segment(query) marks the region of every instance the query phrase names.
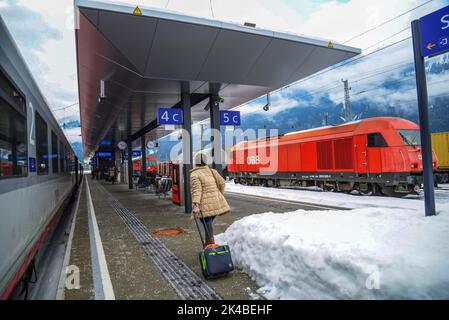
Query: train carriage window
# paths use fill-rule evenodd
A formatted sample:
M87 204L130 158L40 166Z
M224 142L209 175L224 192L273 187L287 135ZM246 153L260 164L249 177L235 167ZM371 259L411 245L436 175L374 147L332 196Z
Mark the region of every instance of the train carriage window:
M59 147L59 168L61 173L63 173L65 172L64 157L64 146L62 142L60 140Z
M0 66L0 92L4 99L18 111L23 114L27 113L26 112L26 101L23 95L17 90L16 90L15 86L3 71Z
M26 176L28 172L27 149L27 130L26 117L21 114L10 104L0 96L0 178Z
M51 135L51 141L52 147L51 145L52 150L51 155L52 163L53 174L59 173L58 156L58 140L56 135L52 130Z
M379 148L388 147L388 146L384 138L381 133L374 133L368 135L368 147L371 148Z
M38 175L44 175L48 174L49 159L48 140L48 134L47 125L43 118L36 112L35 116L36 134L36 147L37 167L37 171Z

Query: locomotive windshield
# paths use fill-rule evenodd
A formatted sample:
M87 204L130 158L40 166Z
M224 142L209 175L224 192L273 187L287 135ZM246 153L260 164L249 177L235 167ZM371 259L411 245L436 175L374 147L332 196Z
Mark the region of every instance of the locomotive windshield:
M405 145L408 146L420 146L421 144L420 130L398 130L399 133L403 140Z

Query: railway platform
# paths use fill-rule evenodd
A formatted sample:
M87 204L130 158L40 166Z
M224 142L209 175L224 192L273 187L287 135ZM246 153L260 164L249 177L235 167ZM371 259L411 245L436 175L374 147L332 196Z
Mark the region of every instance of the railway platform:
M186 299L253 299L258 297L256 292L258 288L248 275L238 270L223 278L207 281L202 276L198 261L198 253L201 248L195 224L181 207L172 204L169 199L160 199L155 195L128 189L126 185L93 180L89 177L85 177L80 192L78 207L72 223L72 229L67 248L65 265L58 293L58 299ZM249 202L245 196L233 194L226 194L232 210L231 214L219 218L214 226L216 234L223 232L236 220L248 215L270 211L279 212L288 210L307 209L312 210L317 208L291 202L275 202L269 199ZM168 229L175 230L169 236L159 237L156 232Z

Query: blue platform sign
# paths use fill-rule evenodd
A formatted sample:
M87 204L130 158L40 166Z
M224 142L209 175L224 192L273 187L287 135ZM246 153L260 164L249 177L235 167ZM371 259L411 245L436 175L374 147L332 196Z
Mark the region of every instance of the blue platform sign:
M183 123L183 114L181 109L173 108L159 108L158 111L158 116L157 120L159 125L182 125Z
M36 158L30 157L29 158L29 171L32 172L36 172Z
M132 153L132 157L135 158L141 157L142 154L141 151L137 150L133 150ZM124 158L127 158L128 156L128 152L125 150L123 153Z
M220 124L224 126L240 126L241 124L241 120L240 111L220 111Z
M112 156L112 153L110 152L97 152L96 155L101 158L108 158Z
M449 51L449 5L420 19L421 38L422 48L422 53L423 57L434 56Z

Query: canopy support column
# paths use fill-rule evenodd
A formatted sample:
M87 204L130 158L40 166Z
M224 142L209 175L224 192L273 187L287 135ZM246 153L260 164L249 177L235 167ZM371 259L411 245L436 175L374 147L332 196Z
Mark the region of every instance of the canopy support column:
M75 167L74 165L75 175L76 184L78 187L79 183L79 176L78 167L79 169L78 163L78 159L75 155Z
M211 136L212 150L213 164L213 168L218 171L219 174L222 174L223 169L222 166L222 154L220 126L220 112L219 99L218 95L210 95L210 118Z
M130 190L134 189L133 188L133 171L132 152L132 143L131 136L128 136L127 145L127 154L128 154L127 158L128 164L128 185Z
M183 125L182 142L183 164L184 197L185 211L187 213L191 213L192 211L191 195L190 186L190 170L192 169L193 157L192 153L193 149L192 138L191 107L191 97L189 91L189 84L184 82L182 87L181 102L181 106L183 113Z
M146 174L146 170L147 166L146 161L147 157L146 152L146 141L145 136L144 134L141 138L141 162L142 170L141 168L142 174L144 177Z

